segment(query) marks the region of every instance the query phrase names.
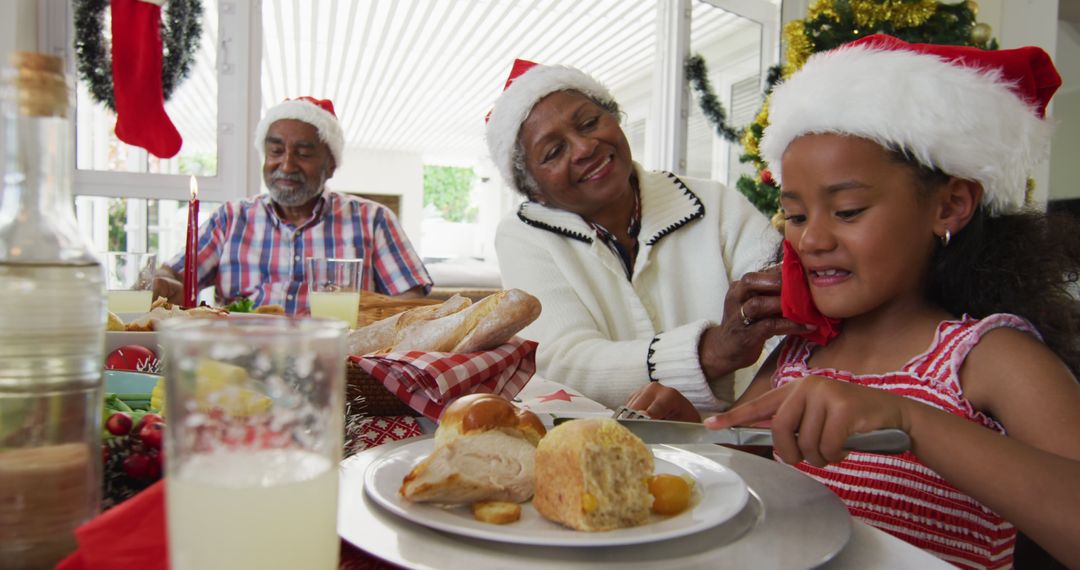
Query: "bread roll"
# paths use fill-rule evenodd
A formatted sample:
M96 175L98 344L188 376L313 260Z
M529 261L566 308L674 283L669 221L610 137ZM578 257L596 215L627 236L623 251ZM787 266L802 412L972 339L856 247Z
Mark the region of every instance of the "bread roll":
M431 502L445 504L467 504L482 501L498 501L521 502L528 500L533 495L535 442L544 434L544 427L534 413L518 411L505 397L487 394L475 394L460 398L445 409L435 434L435 450L406 475L399 490L403 497L414 502Z
M533 505L543 517L574 529L588 531L604 531L640 525L649 521L652 498L648 489L648 481L654 470L653 455L641 440L615 421L608 418L591 418L571 421L555 427L541 440L536 453L536 481Z

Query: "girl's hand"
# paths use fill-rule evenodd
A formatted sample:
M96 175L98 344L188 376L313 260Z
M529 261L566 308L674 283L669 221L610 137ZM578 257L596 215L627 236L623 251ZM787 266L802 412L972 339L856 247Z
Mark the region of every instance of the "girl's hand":
M811 331L816 327L797 324L782 317L780 297L781 283L780 265L757 272L748 273L733 283L725 297L723 322L719 325L706 329L699 342L699 356L702 369L708 379L713 380L757 362L765 342L773 336L803 333Z
M707 419L704 423L709 429L719 429L737 425L747 425L771 419L775 451L786 464L794 464L804 460L812 465L820 467L843 460L849 452L844 447L845 440L852 435L885 428L899 428L909 433L910 406L920 404L888 392L815 376L789 383L729 411Z
M701 416L691 402L678 390L663 385L658 382L651 382L632 393L625 406L643 412L655 419L694 422L701 422Z

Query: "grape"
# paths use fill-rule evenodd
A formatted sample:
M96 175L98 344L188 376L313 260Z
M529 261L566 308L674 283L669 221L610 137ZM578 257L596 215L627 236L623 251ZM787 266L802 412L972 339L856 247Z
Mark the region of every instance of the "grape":
M125 473L130 477L137 479L143 479L148 477L151 463L150 459L147 455L141 454L132 454L123 460L123 468Z

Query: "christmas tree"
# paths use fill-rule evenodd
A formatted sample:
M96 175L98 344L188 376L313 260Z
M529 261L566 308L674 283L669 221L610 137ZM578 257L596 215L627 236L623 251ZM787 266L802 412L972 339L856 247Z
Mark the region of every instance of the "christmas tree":
M976 0L818 0L809 8L807 18L790 22L784 28L785 64L770 74L770 89L774 79L782 79L801 67L813 53L828 50L862 37L877 33L889 34L908 42L972 46L988 49L998 48L988 24L975 22L978 7ZM739 161L753 163L756 176L741 176L736 186L762 212L778 221L779 189L759 154L758 143L768 122L768 98L753 122L743 131L741 140L744 152Z

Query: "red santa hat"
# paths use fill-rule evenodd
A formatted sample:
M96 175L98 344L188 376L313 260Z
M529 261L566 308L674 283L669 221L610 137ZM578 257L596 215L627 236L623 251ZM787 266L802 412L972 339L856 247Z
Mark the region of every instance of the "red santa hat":
M513 173L514 153L521 124L526 120L535 104L548 95L557 91L574 90L600 102L613 102L614 98L603 84L580 70L571 67L542 65L526 60L516 59L501 94L487 117L486 139L490 154L507 184L516 187Z
M257 125L254 137L254 144L262 161L264 157L264 145L267 132L270 126L277 121L285 119L293 119L305 122L316 127L321 141L327 144L337 165L341 166L344 143L343 131L334 109L333 103L327 99L317 99L306 96L288 99L269 109Z
M1062 81L1048 55L1037 47L990 51L967 47L907 43L887 35L871 35L831 51L814 54L800 70L774 89L769 102L769 122L759 147L775 178L782 184L781 158L791 141L804 134L837 133L870 139L887 148L903 150L921 164L959 178L978 181L984 189L984 201L992 215L1018 210L1023 204L1027 176L1047 154L1053 126L1045 117L1046 105Z

